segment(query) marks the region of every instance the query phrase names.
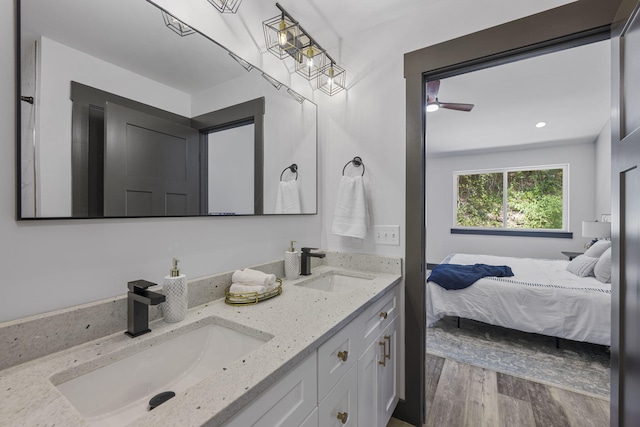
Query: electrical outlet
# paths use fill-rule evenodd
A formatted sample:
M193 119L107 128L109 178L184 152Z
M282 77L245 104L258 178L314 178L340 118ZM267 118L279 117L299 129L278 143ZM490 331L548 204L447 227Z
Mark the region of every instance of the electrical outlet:
M384 226L374 226L375 240L375 244L386 245L400 245L400 238L399 234L400 230L399 225L388 225Z

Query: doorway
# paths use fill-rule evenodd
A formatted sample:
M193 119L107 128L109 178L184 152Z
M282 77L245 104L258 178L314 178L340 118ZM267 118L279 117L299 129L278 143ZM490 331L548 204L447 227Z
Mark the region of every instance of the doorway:
M405 318L406 322L405 365L407 371L405 401L399 405L398 414L400 418L415 425L422 425L425 419L425 391L426 309L425 286L426 270L425 241L425 150L423 108L425 104L423 85L425 74L448 72L453 68L476 67L488 58L498 59L531 50L532 45L539 49L569 41L567 37L578 34L580 38L608 30L620 2L604 2L592 0L583 0L473 34L419 50L405 55L406 100L407 127L406 172L406 217L407 235L405 249Z

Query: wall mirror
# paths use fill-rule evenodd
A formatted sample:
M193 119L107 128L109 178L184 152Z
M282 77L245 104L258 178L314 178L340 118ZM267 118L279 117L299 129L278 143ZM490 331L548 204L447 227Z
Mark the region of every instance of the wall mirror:
M317 213L317 106L202 34L175 19L148 0L20 0L16 2L20 19L20 106L18 152L18 219L247 215Z

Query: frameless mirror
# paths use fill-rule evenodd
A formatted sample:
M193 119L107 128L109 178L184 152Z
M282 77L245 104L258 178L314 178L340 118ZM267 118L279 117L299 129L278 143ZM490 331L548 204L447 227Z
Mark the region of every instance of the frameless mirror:
M173 18L148 0L21 0L17 2L20 19L20 72L21 108L18 148L19 155L18 218L77 218L217 215L308 214L317 213L317 106L210 39Z

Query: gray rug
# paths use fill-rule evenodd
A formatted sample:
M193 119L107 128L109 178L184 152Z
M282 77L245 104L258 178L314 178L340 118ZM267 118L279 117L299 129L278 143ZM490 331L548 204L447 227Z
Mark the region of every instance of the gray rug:
M610 391L610 359L608 347L560 339L560 349L555 348L555 338L541 335L521 332L465 319L461 319L461 328L457 329L457 317L446 317L427 329L427 353L432 354L519 377L563 388L591 394L608 398Z

